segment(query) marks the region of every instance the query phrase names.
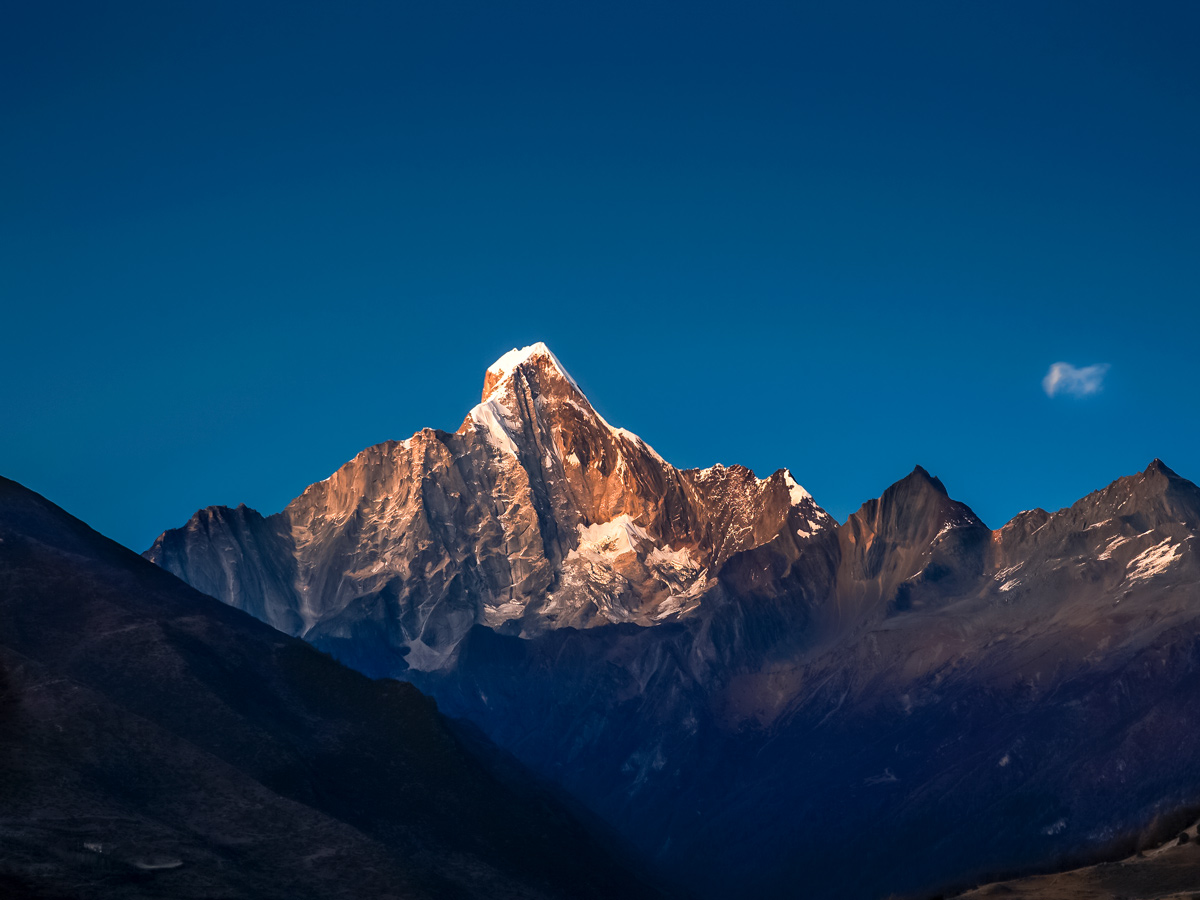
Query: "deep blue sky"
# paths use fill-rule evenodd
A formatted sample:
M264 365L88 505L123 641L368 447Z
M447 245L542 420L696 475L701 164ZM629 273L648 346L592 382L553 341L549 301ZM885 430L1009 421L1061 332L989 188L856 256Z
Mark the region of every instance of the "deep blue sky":
M1157 457L1200 481L1197 328L1200 316L1200 4L1194 3L591 3L154 3L8 3L0 15L0 474L20 480L136 550L204 504L243 502L270 513L367 445L429 426L454 429L478 396L485 367L507 349L545 339L611 422L635 430L678 466L743 462L762 474L784 465L839 519L921 462L995 528L1023 507L1057 508ZM1111 364L1099 394L1047 398L1040 381L1053 362Z

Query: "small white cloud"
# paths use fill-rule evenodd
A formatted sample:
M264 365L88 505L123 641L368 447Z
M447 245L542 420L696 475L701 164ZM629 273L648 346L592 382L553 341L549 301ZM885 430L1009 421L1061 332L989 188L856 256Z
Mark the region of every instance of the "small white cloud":
M1043 387L1047 395L1052 398L1060 394L1067 394L1079 397L1097 393L1102 389L1104 377L1110 367L1106 362L1078 368L1066 362L1055 362L1049 369L1042 382Z

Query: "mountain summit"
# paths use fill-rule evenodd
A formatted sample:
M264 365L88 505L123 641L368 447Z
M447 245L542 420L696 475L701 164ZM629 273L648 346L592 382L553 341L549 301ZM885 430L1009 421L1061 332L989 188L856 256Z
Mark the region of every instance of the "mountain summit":
M184 527L163 533L144 555L195 586L288 632L306 637L366 666L367 648L404 654L406 667L426 671L444 666L467 631L476 624L525 637L562 626L583 627L623 622L646 626L685 618L719 588L720 573L732 557L769 543L787 545L796 557L805 541L836 525L785 469L763 480L741 467L681 471L670 465L639 437L601 418L549 347L538 343L505 354L486 370L481 399L454 434L425 428L405 441L389 441L366 449L327 479L309 487L280 513L264 518L252 509L213 507L198 512Z

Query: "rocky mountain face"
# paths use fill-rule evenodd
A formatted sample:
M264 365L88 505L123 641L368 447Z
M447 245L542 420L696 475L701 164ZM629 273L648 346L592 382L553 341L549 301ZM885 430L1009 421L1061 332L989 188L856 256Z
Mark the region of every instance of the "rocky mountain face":
M431 431L370 449L274 516L212 508L159 539L146 555L196 586L312 641L364 671L409 679L612 824L672 879L702 896L876 897L970 882L1093 852L1176 806L1200 800L1200 559L1200 490L1158 461L1055 514L1035 509L992 531L920 466L838 526L784 470L762 480L740 467L676 471L640 440L601 420L551 353L537 346L509 354L487 372L483 399L454 436Z
M369 680L308 646L195 591L16 483L0 478L0 892L4 897L63 898L496 898L654 897L660 895L629 868L609 833L587 829L542 784L481 738L453 726L410 684Z
M540 344L507 354L486 371L482 398L454 434L427 429L402 442L391 441L366 449L327 479L311 486L281 512L266 519L247 507L202 509L182 528L163 533L145 556L198 588L287 632L361 657L361 648L394 648L406 654L406 667L426 671L446 666L461 638L476 624L527 638L550 629L630 622L645 626L685 618L717 587L719 571L737 554L775 541L797 556L802 545L836 524L784 470L761 480L742 467L681 471L669 465L644 441L600 417L549 349Z

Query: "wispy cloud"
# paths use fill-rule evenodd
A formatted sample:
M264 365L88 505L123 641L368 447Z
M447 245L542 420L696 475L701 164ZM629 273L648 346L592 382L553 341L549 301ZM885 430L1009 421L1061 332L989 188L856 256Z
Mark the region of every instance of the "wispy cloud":
M1105 376L1110 367L1108 363L1100 363L1083 367L1077 367L1065 362L1055 362L1049 369L1042 382L1043 387L1047 395L1052 398L1061 394L1066 394L1079 397L1095 394L1102 389Z

